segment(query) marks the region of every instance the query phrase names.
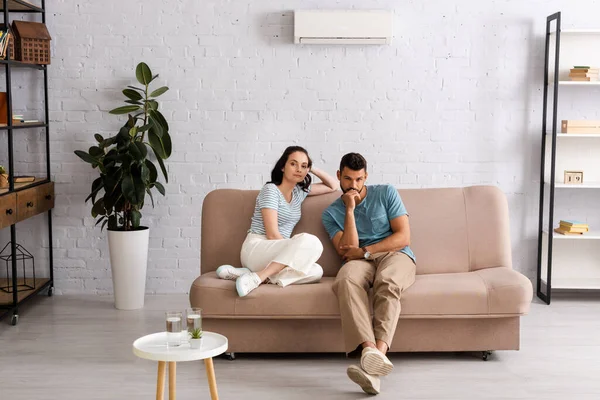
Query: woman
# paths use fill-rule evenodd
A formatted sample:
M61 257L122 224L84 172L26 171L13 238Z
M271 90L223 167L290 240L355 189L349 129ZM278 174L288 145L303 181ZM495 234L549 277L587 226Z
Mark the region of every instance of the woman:
M324 271L316 262L322 253L323 247L320 241L316 236L306 233L300 233L291 238L291 233L301 216L301 205L307 196L321 195L335 191L339 185L336 179L324 172L312 166L312 162L305 149L298 146L290 146L284 152L271 172L271 181L264 185L257 197L251 227L241 249L241 258L242 268L236 268L230 265L221 265L216 272L218 277L222 279L236 280L236 288L240 297L245 296L266 280L284 287L291 284L300 284L320 281ZM309 171L321 179L323 183L313 184Z

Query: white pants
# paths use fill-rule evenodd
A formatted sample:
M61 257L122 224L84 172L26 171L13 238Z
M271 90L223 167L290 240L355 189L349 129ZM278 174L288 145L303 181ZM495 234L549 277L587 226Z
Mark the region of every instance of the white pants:
M318 282L324 273L322 267L316 263L323 251L322 243L316 236L306 233L298 234L289 239L269 240L263 235L248 233L241 250L241 264L255 273L264 269L272 262L280 263L286 266L282 271L270 277L270 282L284 287L291 284L301 284Z

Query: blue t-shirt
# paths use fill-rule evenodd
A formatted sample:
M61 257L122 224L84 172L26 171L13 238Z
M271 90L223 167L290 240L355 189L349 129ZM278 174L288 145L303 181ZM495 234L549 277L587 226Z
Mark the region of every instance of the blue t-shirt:
M359 239L359 247L368 246L379 242L393 234L390 223L391 220L403 215L409 215L397 190L391 185L369 185L367 188L367 194L361 203L357 205L354 211L355 222ZM341 198L337 198L322 214L322 222L331 239L339 232L344 230L344 226L346 207ZM406 254L416 262L416 257L408 245L399 251Z

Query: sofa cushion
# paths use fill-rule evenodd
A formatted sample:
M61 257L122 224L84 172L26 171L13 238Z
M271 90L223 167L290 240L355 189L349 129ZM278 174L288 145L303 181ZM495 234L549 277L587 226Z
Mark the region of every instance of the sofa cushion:
M532 297L532 287L529 279L514 270L504 267L499 267L470 272L439 274L417 275L415 283L403 293L401 318L420 318L491 315L496 316L521 315L527 313ZM190 301L193 307L201 307L205 317L246 318L339 318L339 310L337 300L332 288L335 277L325 277L319 283L304 285L292 285L284 288L274 285L262 285L244 298L239 297L235 289L235 282L218 279L213 271L202 275L194 281L190 294Z

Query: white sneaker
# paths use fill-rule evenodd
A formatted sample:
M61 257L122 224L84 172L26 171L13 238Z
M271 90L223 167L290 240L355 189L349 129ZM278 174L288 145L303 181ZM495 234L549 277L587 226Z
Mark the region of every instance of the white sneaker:
M252 272L247 268L237 268L230 265L222 265L217 268L216 272L217 276L221 279L232 280L236 280L242 275Z
M236 281L236 289L240 298L245 296L255 289L261 284L261 280L259 276L255 273L250 272L239 277Z
M382 352L375 348L367 347L362 350L360 363L365 372L371 375L380 376L384 376L389 374L392 370L394 366L388 358Z
M350 365L347 369L347 374L350 379L361 387L364 392L370 394L375 395L380 393L380 379L376 376L371 375L367 373L357 365Z

